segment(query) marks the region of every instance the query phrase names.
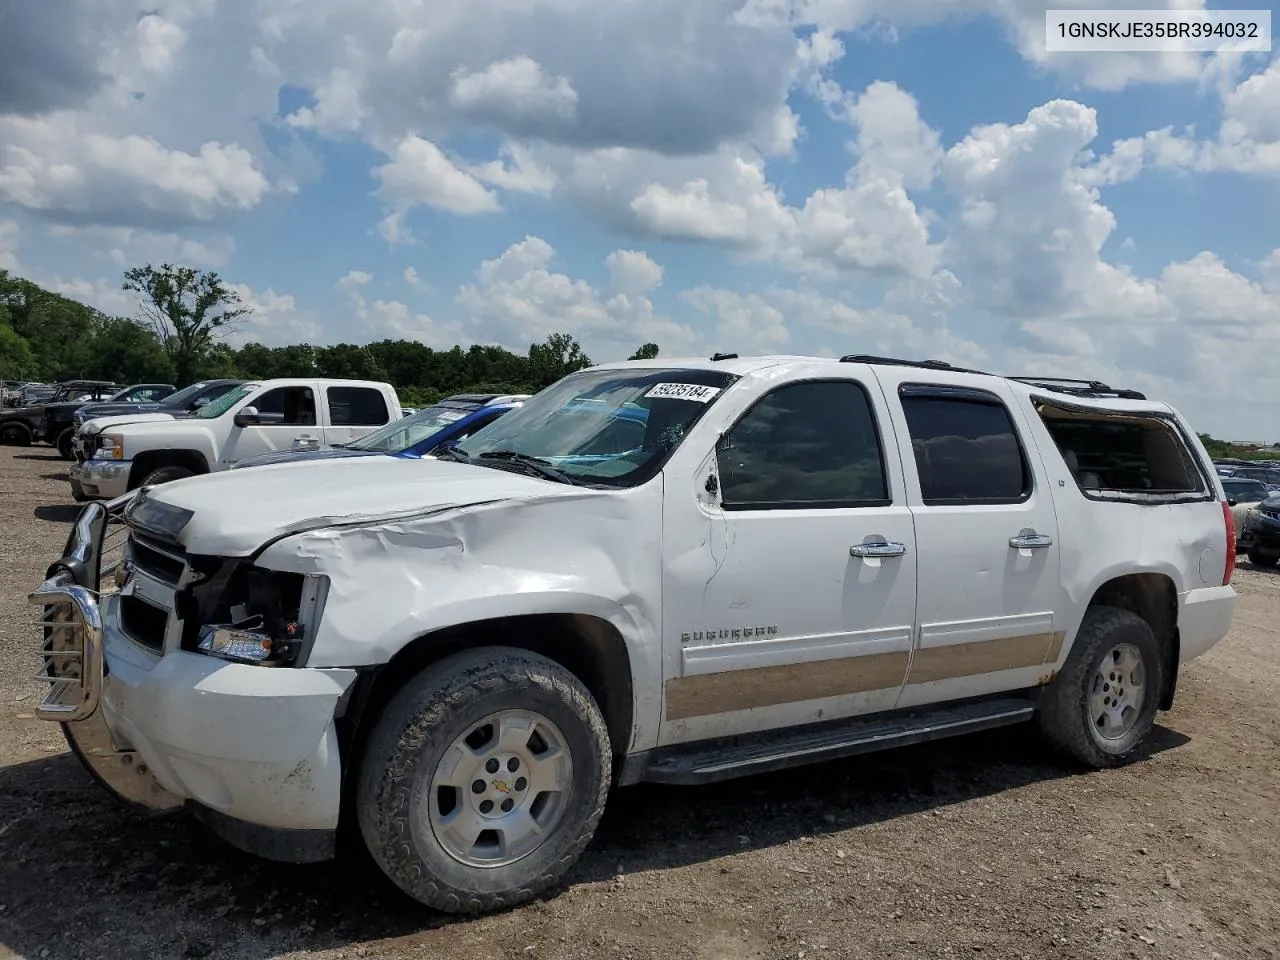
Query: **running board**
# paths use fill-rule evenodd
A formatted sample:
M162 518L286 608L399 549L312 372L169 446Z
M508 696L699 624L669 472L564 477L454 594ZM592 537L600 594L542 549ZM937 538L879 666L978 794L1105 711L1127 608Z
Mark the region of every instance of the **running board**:
M873 719L855 719L817 729L811 726L737 737L727 740L707 741L655 751L640 780L672 784L700 784L836 759L1022 723L1034 717L1034 705L1027 699L1009 697Z

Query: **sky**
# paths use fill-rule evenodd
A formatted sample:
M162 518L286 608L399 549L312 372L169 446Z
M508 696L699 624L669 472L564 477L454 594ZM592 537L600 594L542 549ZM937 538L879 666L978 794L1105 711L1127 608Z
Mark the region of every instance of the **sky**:
M436 348L493 342L521 352L554 331L573 334L595 362L622 359L648 341L665 355L866 353L945 360L999 374L1094 378L1176 404L1197 430L1228 439L1280 441L1273 415L1280 392L1280 122L1280 53L1045 53L1044 4L1025 0L366 0L0 0L0 267L116 314L137 312L120 279L128 266L169 261L217 271L255 309L233 341L335 343L411 337ZM1057 7L1203 7L1204 0L1055 2Z

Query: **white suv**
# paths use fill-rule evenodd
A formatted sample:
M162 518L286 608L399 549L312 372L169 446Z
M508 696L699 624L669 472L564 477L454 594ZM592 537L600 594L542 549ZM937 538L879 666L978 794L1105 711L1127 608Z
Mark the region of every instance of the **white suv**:
M333 856L340 812L349 805L375 860L410 896L447 911L481 911L524 901L556 883L591 839L612 784L698 783L1031 720L1070 758L1100 768L1129 758L1172 702L1179 667L1226 636L1233 616L1234 530L1217 475L1191 427L1170 406L1100 384L1001 378L924 361L718 356L709 360L628 361L575 372L433 460L366 458L273 466L185 480L82 512L66 551L32 601L45 606L52 691L38 715L62 722L81 760L114 793L157 810L185 806L237 847L296 862ZM108 561L104 599L97 598L104 531L117 519L129 528L123 559Z

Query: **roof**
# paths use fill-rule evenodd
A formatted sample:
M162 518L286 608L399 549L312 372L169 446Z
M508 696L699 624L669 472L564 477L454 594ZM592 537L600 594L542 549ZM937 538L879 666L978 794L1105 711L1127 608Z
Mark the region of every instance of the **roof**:
M984 381L1003 380L1019 393L1049 401L1117 410L1150 411L1154 409L1168 410L1167 404L1149 400L1138 391L1112 387L1100 381L1031 376L1007 376L962 368L940 361L930 360L911 360L856 354L838 358L796 355L777 355L741 357L735 354L718 354L713 357L656 358L649 360L629 360L598 365L588 369L667 369L674 368L725 372L743 377L768 368L782 366L830 367L832 375L848 371L850 364L865 366L890 366L916 368L933 383L980 386Z

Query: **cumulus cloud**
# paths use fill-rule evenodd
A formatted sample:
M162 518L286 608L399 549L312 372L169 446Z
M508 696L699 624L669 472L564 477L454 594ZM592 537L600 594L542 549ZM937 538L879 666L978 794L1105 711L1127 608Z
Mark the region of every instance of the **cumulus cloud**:
M19 225L15 220L0 219L0 269L16 272L18 268L17 252L18 247Z
M497 212L502 209L497 195L452 160L434 143L411 134L395 144L391 162L377 168L372 172L379 182L378 195L390 207L400 214L416 205L423 205L460 215Z
M657 342L667 355L682 353L698 340L692 328L660 314L649 299L635 290L605 295L584 280L576 280L551 268L557 252L544 239L529 235L495 258L481 262L472 282L462 286L455 299L476 330L519 352L552 333L563 332L577 337L589 355L624 356L643 342ZM620 257L613 261L615 268L624 262ZM632 259L629 266L636 268L640 261Z
M481 71L471 71L461 66L451 74L450 101L466 114L479 120L488 121L513 132L535 133L545 125L573 121L579 96L567 77L547 77L540 64L526 55L520 55L491 63Z
M37 118L0 117L0 200L16 204L37 214L62 222L152 227L211 221L258 206L271 187L249 152L236 145L207 141L194 153L168 149L156 140L132 134L117 137L81 130L76 114L64 113Z
M293 295L278 293L271 287L257 293L247 284L230 284L231 288L240 296L242 305L249 307L252 312L240 319L226 337L226 342L235 348L254 341L272 347L303 343L317 344L324 342L325 338L322 326L314 313L300 306Z
M346 299L355 317L359 332L357 342L367 342L390 338L416 340L433 348L446 349L458 344L466 345L470 342L461 324L455 321L438 322L425 313L414 311L401 301L376 298L369 303L364 292L374 278L371 273L353 269L337 281L334 286ZM416 272L410 267L404 273L404 279L416 281Z
M615 250L606 257L605 266L609 273L614 287L621 292L641 294L650 292L662 284L663 268L642 251L626 250Z
M107 79L99 64L95 48L96 16L90 5L73 0L41 0L34 3L8 3L0 14L0 114L35 115L49 110L81 106Z
M63 244L72 244L88 251L91 259L104 257L118 267L127 268L143 263L175 262L201 268L219 268L229 262L236 252L234 238L227 234L213 233L201 236L171 232L157 232L131 227L118 227L53 225L48 233Z

